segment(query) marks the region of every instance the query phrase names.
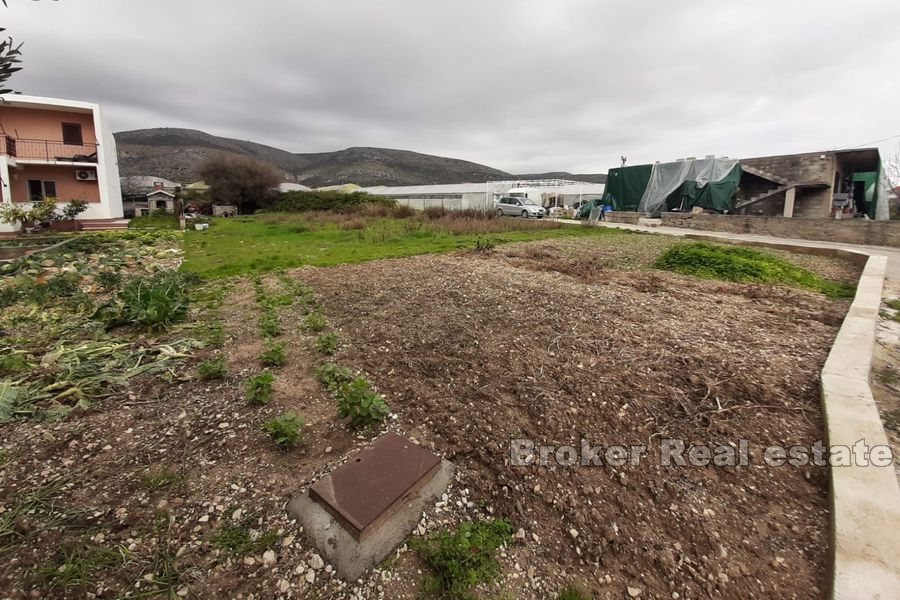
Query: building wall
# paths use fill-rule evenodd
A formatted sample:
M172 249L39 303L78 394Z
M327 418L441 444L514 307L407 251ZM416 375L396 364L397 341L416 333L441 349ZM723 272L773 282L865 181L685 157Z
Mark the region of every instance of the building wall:
M741 163L770 173L792 182L833 184L833 180L835 164L835 155L830 152L811 153L740 159Z
M694 215L682 213L662 213L662 225L700 230L769 235L778 237L860 244L900 247L900 221L874 221L859 219L838 220L834 219L805 219L774 217L727 215Z
M78 123L82 125L83 142L92 144L97 143L93 114L89 112L69 112L62 110L8 107L4 107L0 115L0 122L6 135L19 138L58 141L63 142L62 123Z
M20 163L18 168L10 168L10 187L13 202L30 202L27 184L28 180L50 180L55 181L57 198L62 204L74 199L82 200L92 203L100 203L101 199L98 181L78 181L75 177L75 171L83 167L44 165L29 164L25 165Z

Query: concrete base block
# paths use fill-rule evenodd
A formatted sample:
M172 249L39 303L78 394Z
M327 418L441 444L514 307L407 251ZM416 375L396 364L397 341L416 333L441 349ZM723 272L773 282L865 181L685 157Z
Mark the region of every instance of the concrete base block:
M442 460L441 465L429 481L405 499L400 507L374 530L359 542L320 505L311 499L306 491L296 496L289 502L287 509L289 514L297 519L320 553L333 565L340 576L349 581L355 581L368 570L382 561L402 543L417 525L424 510L441 496L453 480L455 466L447 460Z

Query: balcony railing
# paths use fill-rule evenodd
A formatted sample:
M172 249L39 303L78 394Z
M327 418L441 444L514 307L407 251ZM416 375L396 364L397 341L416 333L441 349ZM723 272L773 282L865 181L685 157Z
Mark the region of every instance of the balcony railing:
M69 144L61 141L17 138L6 136L5 143L0 148L0 152L11 157L27 160L40 160L64 162L80 162L97 163L97 143Z

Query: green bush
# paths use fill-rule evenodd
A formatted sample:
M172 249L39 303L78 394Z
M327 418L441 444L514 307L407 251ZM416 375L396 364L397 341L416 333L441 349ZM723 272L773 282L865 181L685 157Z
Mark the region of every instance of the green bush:
M100 316L106 319L109 326L135 324L152 331L157 331L166 329L175 323L184 320L187 315L190 301L189 290L197 281L196 277L173 271L163 271L147 276L138 276L128 280L112 302L101 309Z
M677 244L661 255L654 263L655 268L703 278L739 282L788 285L805 288L820 292L831 298L853 297L856 287L848 284L829 281L776 256L751 249L737 246L723 246L699 242Z
M349 419L349 425L355 429L362 429L383 421L390 411L389 407L382 397L373 390L368 382L363 378L355 378L351 382L340 385L335 394L338 401L338 416L342 419Z
M311 311L304 317L303 325L305 329L311 332L319 332L324 330L328 325L326 317L321 313L317 311Z
M433 572L433 577L426 581L425 591L438 597L456 600L475 600L473 588L480 584L495 581L499 574L499 564L496 557L497 550L511 540L512 527L504 519L461 523L455 530L438 533L423 539L414 539L411 543L412 548L416 550Z
M263 405L267 404L272 400L274 376L271 373L265 372L250 377L245 384L245 393L247 401L253 405Z
M259 360L263 366L278 367L283 366L286 361L286 347L284 342L268 342L266 348L260 355Z
M121 285L123 278L121 272L113 270L102 270L97 275L97 282L104 290L111 291Z
M328 333L324 333L319 336L316 341L316 346L319 351L329 356L336 353L338 344L338 335L333 332Z
M276 444L282 447L290 447L302 442L302 429L305 424L304 420L295 413L291 411L284 414L269 421L264 424L263 429L272 439Z
M224 357L220 355L204 361L198 365L198 374L202 380L214 380L223 379L227 373L227 368Z

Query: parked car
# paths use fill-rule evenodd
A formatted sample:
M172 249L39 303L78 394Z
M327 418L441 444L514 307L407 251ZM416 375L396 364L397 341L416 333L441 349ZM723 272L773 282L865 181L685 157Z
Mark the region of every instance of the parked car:
M526 198L501 197L496 204L496 211L498 216L520 216L524 218L534 217L535 218L543 218L546 213L544 209Z

